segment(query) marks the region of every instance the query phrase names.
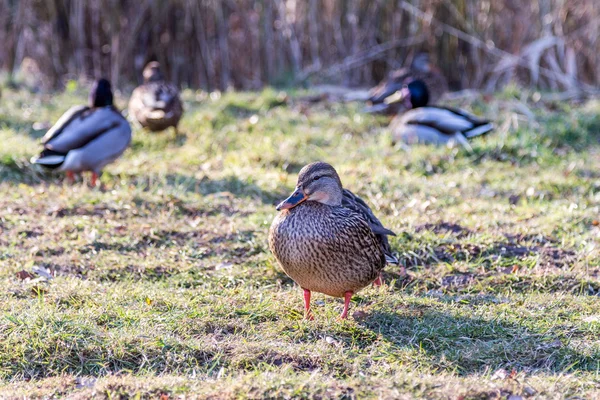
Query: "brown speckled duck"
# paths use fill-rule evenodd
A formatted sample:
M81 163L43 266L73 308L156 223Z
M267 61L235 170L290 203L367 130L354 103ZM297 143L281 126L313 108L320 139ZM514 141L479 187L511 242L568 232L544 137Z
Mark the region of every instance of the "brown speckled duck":
M177 127L183 113L183 108L178 89L173 85L165 81L161 72L159 63L154 61L147 64L143 71L144 83L133 91L128 108L130 116L133 120L138 122L141 126L152 131L160 131L172 127L177 131Z
M310 308L311 291L315 291L336 297L342 297L346 300L340 319L347 318L349 304L353 294L372 283L380 284L380 274L387 262L397 264L398 260L392 253L386 236L395 234L383 226L363 200L348 190L343 189L341 181L335 169L329 164L322 162L315 162L304 167L299 174L296 188L292 195L278 205L276 210L281 211L275 218L269 231L269 246L285 273L304 289L305 318L312 319Z

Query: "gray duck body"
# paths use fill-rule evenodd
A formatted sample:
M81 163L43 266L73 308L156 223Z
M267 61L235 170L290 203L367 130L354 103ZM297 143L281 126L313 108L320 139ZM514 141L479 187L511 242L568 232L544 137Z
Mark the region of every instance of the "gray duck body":
M32 162L62 171L69 171L76 172L91 171L99 174L104 167L118 158L124 153L131 141L131 129L129 124L123 116L112 106L92 108L79 106L75 106L68 110L46 134L42 139L45 149L40 156L32 158ZM52 157L52 155L59 155L60 161L44 164L44 160ZM51 157L45 157L49 151Z
M468 147L467 140L491 132L495 127L490 121L479 118L462 110L446 107L429 106L412 109L394 118L390 125L394 142L403 142L409 144L423 143L440 145L454 143L458 143Z
M346 291L356 292L374 281L385 266L386 259L380 238L374 233L365 217L358 212L343 206L333 206L313 201L307 201L289 210L284 210L276 216L271 227L269 237L269 246L285 273L303 288L336 297L343 297Z

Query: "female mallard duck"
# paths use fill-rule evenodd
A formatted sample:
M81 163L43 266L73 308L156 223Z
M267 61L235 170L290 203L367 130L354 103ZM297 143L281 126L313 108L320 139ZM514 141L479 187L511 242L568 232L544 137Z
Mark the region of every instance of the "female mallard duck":
M494 125L486 120L478 118L462 110L444 107L427 106L429 93L425 84L417 79L404 86L397 96L392 96L392 101L402 101L405 107L410 110L396 116L392 121L390 125L394 142L400 141L410 144L418 143L447 144L451 145L458 143L469 149L468 139L488 133L494 129Z
M300 171L296 188L292 195L278 205L277 210L282 210L275 218L269 231L269 246L285 273L301 286L304 291L305 317L311 319L310 302L311 291L315 291L336 297L344 297L345 301L341 319L347 318L349 303L353 294L373 282L378 283L380 274L387 262L398 264L398 261L392 253L386 236L395 234L383 226L363 200L344 188L337 173L331 165L323 162L316 162L306 166Z
M91 186L95 186L97 178L101 173L102 168L122 155L131 141L131 129L129 124L113 105L113 97L110 82L104 79L99 79L94 85L90 94L90 106L75 106L68 110L45 135L42 139L45 148L39 155L32 158L31 162L48 168L66 172L69 179L73 181L73 174L88 171L92 172Z
M375 87L371 89L370 93L369 102L373 105L371 111L384 112L388 114L394 114L401 110L403 103L395 101L388 101L389 98L399 92L409 83L413 81L419 81L423 83L427 89L427 103L435 104L448 89L447 81L437 68L431 64L427 53L419 53L414 59L410 68L404 68L391 72L388 78Z
M172 126L177 133L177 127L183 113L183 108L178 89L173 85L164 81L159 62L151 62L146 65L143 71L144 84L136 88L132 93L128 108L130 116L143 127L153 131L162 131Z

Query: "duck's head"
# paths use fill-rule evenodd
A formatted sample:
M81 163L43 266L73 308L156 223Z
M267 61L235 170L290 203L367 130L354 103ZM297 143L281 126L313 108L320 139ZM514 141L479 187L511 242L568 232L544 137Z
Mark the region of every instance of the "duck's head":
M323 162L316 162L307 165L300 171L296 187L293 193L285 200L277 206L277 210L290 209L295 207L305 201L315 201L329 205L341 205L343 196L343 190L341 181L336 171L330 164Z
M113 104L113 95L110 82L106 79L100 79L95 82L91 89L89 99L91 108L99 107L112 106Z
M143 70L143 74L144 82L151 82L163 80L163 76L161 70L160 63L156 61L152 61L147 64Z
M421 52L417 54L416 55L411 64L411 68L418 71L423 72L429 72L433 69L432 68L429 55L427 52Z
M427 105L429 101L429 91L425 83L421 80L413 80L402 86L402 89L385 99L385 103L390 104L401 103L408 109L423 107Z

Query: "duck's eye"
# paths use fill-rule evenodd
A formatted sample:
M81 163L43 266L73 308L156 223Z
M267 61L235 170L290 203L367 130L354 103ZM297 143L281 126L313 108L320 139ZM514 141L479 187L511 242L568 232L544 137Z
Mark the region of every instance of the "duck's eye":
M320 179L321 177L322 176L317 176L313 178L313 181L316 181Z

